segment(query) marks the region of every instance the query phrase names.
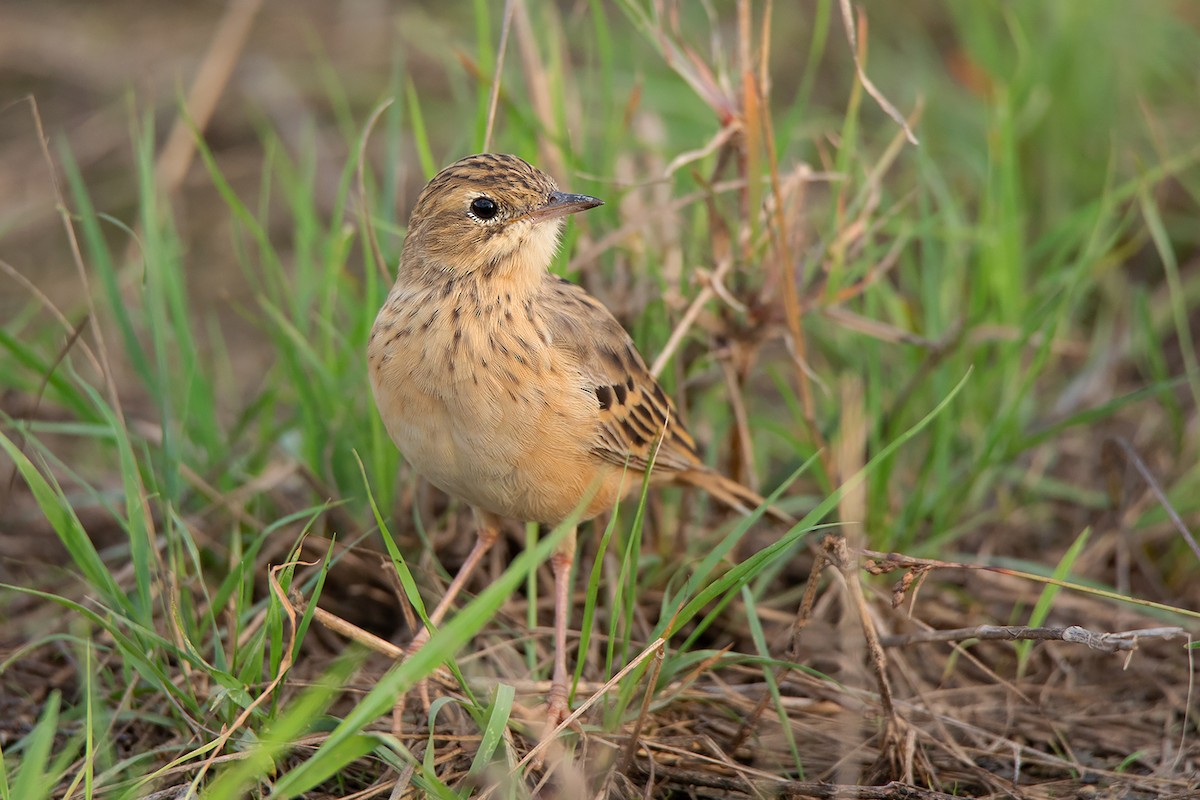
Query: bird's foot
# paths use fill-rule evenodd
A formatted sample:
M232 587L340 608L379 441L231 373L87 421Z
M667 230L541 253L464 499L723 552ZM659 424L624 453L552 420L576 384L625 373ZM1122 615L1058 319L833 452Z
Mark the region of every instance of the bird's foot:
M553 686L547 698L546 720L547 732L550 733L560 725L570 713L565 687Z
M568 691L566 686L553 684L547 697L545 716L545 726L541 739L548 739L570 715L571 711L568 701ZM577 720L573 720L568 727L577 733L582 733L582 727Z
M561 758L564 752L563 742L555 738L556 732L570 714L566 685L553 684L549 693L544 711L543 725L537 746L535 748L536 756L531 763L535 770L540 770L549 756L551 763ZM582 728L576 719L568 726L577 733L582 734Z

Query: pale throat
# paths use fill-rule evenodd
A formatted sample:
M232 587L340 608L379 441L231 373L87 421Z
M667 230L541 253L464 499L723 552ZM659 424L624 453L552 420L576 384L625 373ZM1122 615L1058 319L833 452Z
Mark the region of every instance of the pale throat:
M562 220L552 220L533 224L525 223L492 239L483 250L484 262L491 265L490 270L486 267L475 271L482 282L503 283L514 295L523 297L536 293L542 282L559 245Z

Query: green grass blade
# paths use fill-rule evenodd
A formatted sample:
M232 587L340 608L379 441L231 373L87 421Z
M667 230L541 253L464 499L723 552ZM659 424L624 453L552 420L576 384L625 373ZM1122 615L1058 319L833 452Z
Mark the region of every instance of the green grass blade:
M70 502L59 488L52 487L32 463L1 430L0 446L12 460L34 497L42 513L62 542L74 562L90 585L98 592L105 602L115 607L128 607L127 598L100 557Z
M756 599L748 586L742 586L741 595L746 612L746 618L749 630L756 649L763 662L762 673L779 721L787 720L789 716L783 705L773 660L770 655L770 649L757 611ZM802 781L805 772L799 749L792 726L788 724L781 724L780 727L787 742L798 778Z
M1077 537L1057 564L1051 577L1056 581L1065 582L1071 574L1071 570L1081 554L1090 536L1091 528L1085 528ZM1041 592L1027 623L1030 627L1039 627L1044 624L1062 587L1054 584L1047 584ZM1016 642L1015 647L1018 655L1017 672L1018 680L1024 676L1034 642L1030 640Z
M514 687L508 684L501 683L496 686L495 696L488 714L479 747L473 759L469 772L473 775L482 775L486 771L496 748L502 740L511 714L515 693Z
M58 729L61 695L56 689L51 693L43 707L42 713L34 728L23 740L23 756L17 769L12 792L13 800L40 800L51 796L55 783L54 777L50 772L51 752Z

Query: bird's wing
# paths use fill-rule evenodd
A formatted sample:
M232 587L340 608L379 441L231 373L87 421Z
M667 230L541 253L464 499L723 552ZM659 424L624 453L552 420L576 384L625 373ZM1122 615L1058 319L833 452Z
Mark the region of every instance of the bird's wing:
M678 418L672 403L650 372L629 335L606 307L580 287L564 279L547 275L548 301L545 305L548 332L553 347L563 350L578 367L586 387L596 398L597 430L592 452L604 460L646 471L655 447L661 439L661 445L654 459L655 471L681 472L704 468L694 441Z

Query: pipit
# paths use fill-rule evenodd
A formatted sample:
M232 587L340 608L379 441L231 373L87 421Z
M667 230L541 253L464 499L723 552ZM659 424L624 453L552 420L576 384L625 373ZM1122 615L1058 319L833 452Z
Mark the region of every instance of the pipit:
M367 354L373 393L385 427L409 464L436 487L472 506L479 530L476 543L429 619L437 625L498 535L502 517L556 526L580 509L579 520L590 519L642 484L645 471L651 468L651 484L693 485L744 513L765 503L758 494L705 466L692 439L629 336L611 313L582 288L548 272L566 216L603 204L598 198L561 192L549 176L515 155L483 154L466 157L440 171L421 192L410 219L397 278L373 326ZM551 558L555 585L555 656L547 709L552 727L568 712L566 641L575 534L572 529ZM769 507L771 515L790 521L785 513ZM413 642L418 647L429 635L423 630Z

